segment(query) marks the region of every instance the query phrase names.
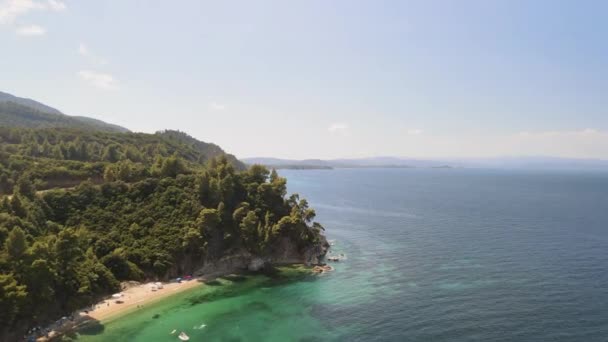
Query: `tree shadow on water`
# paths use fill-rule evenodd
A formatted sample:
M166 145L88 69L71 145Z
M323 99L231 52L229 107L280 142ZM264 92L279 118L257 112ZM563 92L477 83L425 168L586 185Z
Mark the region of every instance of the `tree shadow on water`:
M236 283L238 283L246 281L248 279L246 276L235 274L230 274L232 275L227 275L220 278Z
M102 334L105 330L105 327L100 321L92 319L90 319L74 332L70 332L70 333L65 335L72 337L71 335L76 336L76 333L80 335L98 335Z
M222 283L219 281L215 279L213 280L205 281L204 284L208 286L222 286Z

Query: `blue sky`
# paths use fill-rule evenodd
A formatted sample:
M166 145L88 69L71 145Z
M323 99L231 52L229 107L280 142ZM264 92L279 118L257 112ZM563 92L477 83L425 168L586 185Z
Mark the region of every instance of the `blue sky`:
M0 0L0 90L37 99L72 115L87 115L147 133L166 128L179 129L205 141L214 142L240 157L265 156L292 158L358 157L384 155L426 158L543 155L608 159L608 1L428 1L186 1L120 0L92 1L46 0Z

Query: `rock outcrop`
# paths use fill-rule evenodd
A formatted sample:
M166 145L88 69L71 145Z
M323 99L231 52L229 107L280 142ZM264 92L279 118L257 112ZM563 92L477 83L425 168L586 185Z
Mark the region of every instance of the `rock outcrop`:
M326 254L330 246L325 237L321 235L319 241L304 248L300 248L287 237L283 238L270 254L265 256L254 255L245 251L222 257L216 260L205 262L203 266L197 269L194 273L196 275L223 274L235 272L250 271L254 272L262 270L266 267L276 265L299 264L304 264L308 266L320 264L321 260Z

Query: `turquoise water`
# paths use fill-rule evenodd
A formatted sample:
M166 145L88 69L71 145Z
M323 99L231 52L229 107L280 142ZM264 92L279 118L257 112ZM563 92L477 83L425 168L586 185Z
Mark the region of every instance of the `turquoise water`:
M320 277L289 271L273 276L254 276L221 280L212 286L204 286L150 306L121 318L81 332L78 341L178 341L170 332L174 329L188 333L192 341L608 341L608 174L597 173L498 171L485 170L347 169L343 170L281 171L289 180L289 189L306 197L317 210L319 220L326 226L328 238L336 240L333 253L345 253L348 259L335 265L337 271Z

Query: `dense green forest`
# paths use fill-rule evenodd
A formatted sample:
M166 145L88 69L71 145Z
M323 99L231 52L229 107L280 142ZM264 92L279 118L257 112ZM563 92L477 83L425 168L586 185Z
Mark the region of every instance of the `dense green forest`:
M19 178L27 178L34 183L39 190L57 187L68 187L76 185L85 180L90 180L96 183L117 180L132 182L144 179L148 177L166 175L176 158L181 160L182 173L193 172L207 161L218 156L225 156L232 165L239 170L244 169L244 165L233 156L227 154L217 145L201 142L179 131L165 131L154 134L132 133L114 133L87 131L71 129L25 129L0 127L0 194L11 194Z
M245 170L243 164L214 145L199 142L183 133L172 131L149 134L89 132L66 129L26 129L0 128L0 187L4 196L0 198L0 332L40 324L92 303L101 296L117 291L121 280L161 279L192 271L206 262L234 253L247 252L257 256L270 255L285 238L302 250L320 241L322 227L313 221L316 213L297 195L287 196L285 179L261 166L253 166Z
M35 108L27 102L16 102L15 100L3 101L0 95L0 125L5 126L27 128L73 128L89 130L112 132L128 132L128 130L120 126L106 123L102 121L86 117L74 116L69 116L61 113L53 109L53 113L49 109L43 110L47 107L41 104Z

